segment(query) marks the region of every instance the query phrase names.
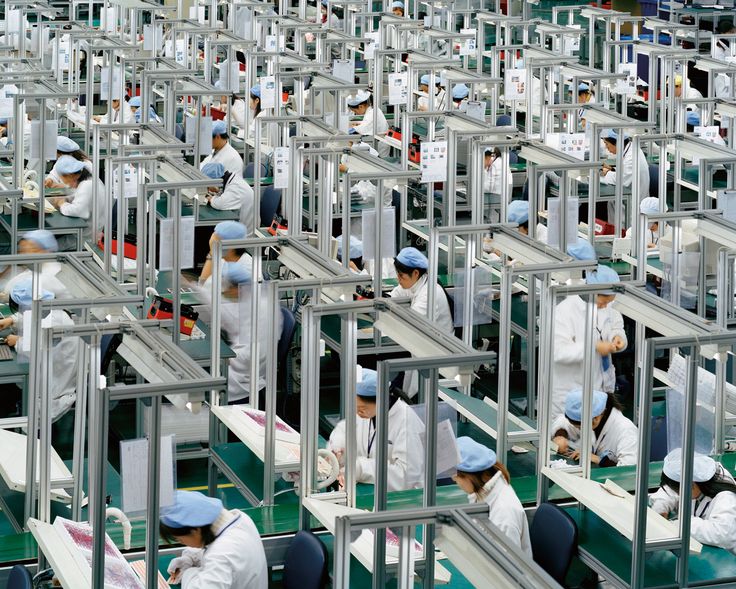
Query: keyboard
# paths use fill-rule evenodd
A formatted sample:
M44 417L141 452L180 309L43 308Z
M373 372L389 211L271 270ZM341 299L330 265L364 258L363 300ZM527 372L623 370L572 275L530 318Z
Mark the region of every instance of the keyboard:
M0 361L10 360L13 359L13 355L10 346L3 344L4 345L0 345Z

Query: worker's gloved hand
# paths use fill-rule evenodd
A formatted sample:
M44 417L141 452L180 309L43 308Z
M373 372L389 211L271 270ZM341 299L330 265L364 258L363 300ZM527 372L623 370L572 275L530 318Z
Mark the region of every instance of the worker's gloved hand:
M167 568L167 572L172 575L177 572L182 572L187 569L197 565L197 563L191 554L183 553L182 556L173 559L169 564Z

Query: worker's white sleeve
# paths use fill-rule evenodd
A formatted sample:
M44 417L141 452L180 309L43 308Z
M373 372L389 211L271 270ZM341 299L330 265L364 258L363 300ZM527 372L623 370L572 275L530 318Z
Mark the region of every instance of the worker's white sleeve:
M49 173L48 172L47 179L48 179L57 184L62 184L62 181L60 176L57 171L57 167L58 159Z
M555 323L554 352L554 361L563 364L572 364L584 361L584 353L585 337L577 337L574 329L572 325L573 318L556 319ZM557 314L559 317L559 307Z
M616 456L617 466L629 466L636 465L638 461L638 430L633 423L628 423L626 427L620 427L618 433L619 438L616 450L617 454ZM623 416L619 416L624 419L628 419Z
M183 571L189 568L200 565L201 561L201 555L202 551L198 549L185 548L182 552L181 556L173 559L169 564L166 571L172 574L177 570Z
M237 99L230 109L231 117L231 122L236 126L240 128L245 128L245 102Z
M625 350L628 346L628 342L624 326L623 318L621 313L614 309L610 309L611 327L611 338L618 336L624 341L624 347L619 352Z
M487 193L491 192L492 182L492 171L484 169L483 172L483 191Z
M84 219L89 219L92 208L92 190L85 190L81 191L77 190L74 197L73 201L62 204L59 210L64 216L77 217Z
M566 432L568 439L573 441L577 439L577 434L571 426L564 414L559 414L553 421L550 430L550 438L553 439L557 431L562 430Z
M332 452L343 451L346 449L346 424L344 419L339 421L331 433L328 442L328 447Z
M707 519L693 516L691 522L691 534L694 539L704 544L723 547L729 549L733 546L736 535L736 494L729 492L721 492L713 499Z
M389 294L390 297L395 298L411 298L412 295L410 291L401 287L402 286L398 285L393 288Z
M206 567L197 566L186 569L182 574L181 589L232 589L233 585L233 572L232 563L228 561L227 556L220 554L208 555Z
M215 209L220 210L235 210L240 208L242 201L237 191L229 188L222 193L210 201L210 206Z
M615 185L617 181L617 176L616 171L611 170L606 173L602 178L601 176L601 182L605 184L611 184Z
M656 512L660 514L665 514L676 513L678 509L678 495L672 490L667 487L661 487L650 496L651 504L651 508Z

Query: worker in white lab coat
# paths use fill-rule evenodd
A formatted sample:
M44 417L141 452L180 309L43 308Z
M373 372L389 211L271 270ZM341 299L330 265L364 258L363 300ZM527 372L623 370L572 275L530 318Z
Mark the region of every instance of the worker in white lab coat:
M340 29L340 19L334 11L334 4L332 8L333 10L328 14L328 0L321 0L321 22L329 28L334 29Z
M200 171L207 163L221 163L225 169L233 174L242 176L244 169L243 159L239 153L230 145L229 140L228 131L224 121L215 121L212 125L212 153L203 160L200 165Z
M725 39L720 39L713 44L712 53L713 58L721 61L725 61L732 55L730 41ZM732 20L722 19L718 21L717 34L720 35L727 35L736 33L736 28Z
M405 7L404 2L398 0L394 0L391 5L391 11L394 16L401 17L405 17Z
M111 123L124 124L132 124L136 122L134 113L129 104L126 100L114 99L110 101L108 112L103 115L96 115L92 117L95 121L105 124Z
M255 127L257 118L270 115L272 109L263 109L261 105L262 101L261 96L262 89L259 83L250 89L249 98L249 103L251 111L251 118L248 135L251 138L255 137ZM265 133L265 128L262 128L262 133Z
M457 438L457 444L461 459L453 479L460 488L469 495L469 502L474 503L485 502L489 507L489 519L492 525L508 539L510 544L516 547L528 558L532 559L532 552L528 522L522 505L511 485L509 474L505 466L497 460L496 452L465 436Z
M215 242L223 240L246 239L249 234L245 225L232 220L217 223L209 240L210 252L207 256L199 278L199 283L205 290L211 290L212 258L211 251ZM235 262L241 264L250 271L252 264L252 257L243 249L238 248L234 249L230 248L226 248L222 250L222 259L223 263Z
M580 104L586 104L594 102L595 98L592 92L589 84L585 82L581 82L578 86L577 93L577 102ZM584 116L584 109L578 109L578 118L583 130L586 126L586 122Z
M420 79L419 90L427 95L425 96L420 96L417 103L419 111L429 111L429 94L430 74L423 74ZM434 111L441 111L445 109L445 105L446 93L441 84L441 78L438 73L435 77L435 84L434 99L432 107Z
M553 420L564 412L565 400L569 391L583 386L585 345L586 302L578 295L568 297L557 305L555 313L553 362L553 387L549 418ZM592 364L592 385L594 389L614 393L616 381L615 369L610 356L627 348L628 343L623 326L623 318L619 312L609 306L615 298L615 292L606 290L597 294L595 303L597 308L593 340L594 344ZM605 266L599 265L596 271L587 273L586 284L606 284L620 282L616 272Z
M84 162L78 160L68 155L64 155L57 160L56 168L63 183L74 192L69 196L50 199L52 204L57 208L62 215L88 220L88 225L83 234L84 241L96 240L97 234L103 229L106 213L105 185L90 173ZM70 247L69 243L60 244L60 249L66 250ZM94 193L96 184L97 191L96 198ZM79 248L83 244L77 244Z
M394 491L418 488L422 485L424 467L424 448L421 435L424 430L424 425L412 408L392 393L389 396L388 423L388 491ZM362 369L362 377L356 386L356 435L357 457L355 465L355 477L357 482L362 483L375 484L376 470L376 422L377 372L369 369ZM346 442L346 421L341 419L329 437L329 449L335 453L342 467L344 465ZM344 481L343 474L339 480Z
M352 271L372 276L375 268L374 260L364 260L363 255L363 243L359 238L351 234L349 242L348 253L349 257L349 267ZM396 271L394 267L392 258L383 258L382 263L382 278L387 279L387 278L396 279ZM336 239L338 243L337 256L339 261L342 261L345 249L343 242L343 235L338 235Z
M51 366L47 368L52 374L49 396L49 407L52 421L56 421L72 407L76 397L78 337L63 337L53 343L51 353ZM9 306L14 312L14 316L0 320L0 329L14 328L19 332L23 312L31 309L33 298L33 280L29 276L26 280L16 283L9 295ZM55 309L48 312L41 320L42 329L56 327L67 327L75 324L65 310ZM21 335L11 334L6 337L7 345L14 347L22 354L33 345L40 345L40 342L32 342L26 346ZM54 294L43 288L44 284L42 279L40 297L40 301L54 300ZM47 390L44 382L42 390ZM26 354L30 357L30 350Z
M484 154L483 192L500 195L503 193L504 175L505 173L505 182L507 186L507 195L511 196L513 188L513 180L510 165L506 166L505 171L503 165L503 160L499 148L494 148L493 150L487 149Z
M22 255L29 254L42 254L55 253L59 251L57 240L48 230L33 230L22 235L18 248L18 253ZM68 288L56 277L62 268L61 263L54 261L50 261L40 264L40 274L42 281L42 288L52 293L57 297L65 298L69 296ZM10 293L16 285L32 279L33 275L32 268L20 268L17 274L11 276L2 289L4 293Z
M455 108L462 112L465 111L470 91L466 84L461 83L459 84L455 84L452 88L452 103Z
M603 142L607 150L615 157L621 144L623 149L622 160L623 169L620 174L612 165L604 164L600 172L601 183L615 185L621 182L624 187L634 189L635 185L638 189L638 198L642 199L649 196L649 169L646 157L640 147L634 153L633 144L630 137L625 134L621 143L618 134L613 130L609 129L602 133ZM638 177L634 179L634 157L638 159Z
M240 214L240 221L246 226L249 236L255 232L254 222L254 191L241 175L229 173L220 162L210 162L202 167L201 172L211 178L219 181L216 186L208 187L207 203L213 208L219 210L237 210Z
M249 516L237 509L225 510L220 499L208 497L198 492L176 491L175 505L161 508L160 533L165 540L185 545L182 555L169 562L168 571L176 584L180 584L182 589L268 589L268 570L264 548L257 528Z
M691 87L689 80L683 79L682 75L679 74L675 76L675 89L674 93L675 97L690 100L696 100L703 99L702 93L696 89ZM699 106L696 104L689 104L685 107L688 111L700 112Z
M383 136L388 132L388 125L384 113L379 109L374 110L371 93L365 90L359 90L356 94L348 97L347 102L348 107L355 115L362 116L362 121L352 123L348 133L356 134L373 138L374 135ZM378 142L376 147L380 157L384 157L388 156L390 150L390 146L382 142ZM374 128L374 112L377 120Z
M78 143L65 136L57 136L57 162L60 157L64 155L68 155L82 162L90 174L94 174L94 168L92 162L82 150ZM62 181L55 162L54 166L47 176L44 182L45 187L65 188L65 186Z
M135 122L140 122L142 117L141 102L141 96L134 96L127 102L133 112L135 118ZM149 105L149 110L148 123L160 123L161 121L155 110L152 105Z
M608 394L594 389L592 396L592 447L591 462L601 467L635 465L638 457L638 430L631 420L625 417L613 394ZM565 403L564 414L557 417L551 425L552 439L557 445L559 453L568 456L574 460L580 460L580 449L583 393L581 389L574 389L568 393Z
M413 247L406 247L399 252L394 261L398 282L398 286L391 291L390 296L396 298L404 298L408 297L412 300L410 307L413 311L426 318L432 319L428 311L428 296L429 288L427 272L429 264L426 256ZM434 315L433 322L439 330L450 335L454 335L454 325L447 294L439 284L434 284L435 293L434 298ZM415 396L418 391L418 375L416 371L409 371L404 376L403 390L411 397Z
M646 242L647 248L657 248L660 233L659 230L659 221L647 221ZM651 215L660 213L660 199L656 197L647 197L642 200L639 208L641 213L647 215ZM632 238L632 229L631 227L626 230L626 238ZM665 205L664 213L669 208Z
M231 93L230 95L223 95L221 98L220 109L225 112L230 112L231 118L231 124L241 129L245 128L245 117L246 105L244 100ZM223 90L225 89L225 84L223 80L218 80L215 84L216 88Z
M696 453L694 458L692 488L691 533L692 538L703 544L722 548L736 555L736 483L733 476L722 465L709 457ZM665 457L662 471L660 487L650 498L652 508L666 518L678 517L680 485L682 481L682 450L678 448L673 450Z
M524 235L529 235L529 202L525 200L514 200L507 206L507 220L511 223L518 223L518 232ZM541 223L537 223L535 230L535 239L544 243L547 243L547 227Z

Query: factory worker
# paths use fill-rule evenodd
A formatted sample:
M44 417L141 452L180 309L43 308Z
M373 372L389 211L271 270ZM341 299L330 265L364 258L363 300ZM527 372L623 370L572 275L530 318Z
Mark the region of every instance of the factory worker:
M453 479L460 488L469 495L469 502L474 503L485 502L489 507L489 519L492 525L508 539L510 543L518 548L531 560L532 554L528 522L522 505L510 484L510 476L505 466L498 461L494 451L466 436L457 438L457 444L461 459Z
M354 115L362 116L362 121L352 123L348 133L371 137L375 135L384 136L388 131L388 124L384 114L380 109L376 109L377 122L374 129L374 107L372 103L372 97L371 93L365 90L360 90L354 95L348 97L347 102L348 107ZM380 157L387 157L389 153L390 149L389 145L380 141L376 146Z
M46 230L33 230L22 235L18 248L18 253L22 255L31 254L42 254L55 253L59 251L58 243L53 234ZM68 288L56 277L62 268L61 263L54 261L48 261L40 264L40 272L43 288L56 296L65 298L69 296ZM27 267L9 279L2 290L6 293L10 293L16 285L33 278L33 268Z
M82 162L90 174L94 174L94 170L92 162L82 150L78 143L67 137L63 136L57 136L57 152L56 161L54 166L47 176L44 182L45 187L63 188L65 187L58 172L57 166L58 160L61 156L66 155L70 156Z
M350 237L348 250L349 260L349 268L355 272L360 273L364 270L363 263L363 245L361 240L352 234ZM343 242L343 235L339 235L336 239L338 245L337 250L337 256L339 261L342 261L345 249Z
M578 237L575 243L568 246L566 249L567 254L571 256L576 260L581 261L597 261L597 255L594 247L586 238Z
M207 256L206 260L199 278L199 283L207 290L211 289L212 257L211 253L214 242L224 240L243 239L247 238L249 234L245 224L230 220L221 222L216 225L212 234L209 240L210 252ZM247 253L245 249L238 248L234 249L227 248L222 250L222 258L223 262L234 262L239 263L249 270L252 266L252 257Z
M577 95L577 102L580 104L585 104L589 103L594 102L595 98L589 84L582 81L578 86ZM578 118L580 121L584 130L586 123L584 116L584 111L581 107L578 112Z
M422 440L424 425L412 408L394 394L390 392L388 415L388 491L396 491L417 488L422 484L424 468L424 448ZM374 370L362 369L362 377L356 386L356 437L357 457L355 465L355 478L358 483L375 484L376 470L376 446L377 374ZM346 427L345 420L340 420L330 435L328 446L336 455L340 464L344 465L346 442ZM341 474L340 481L344 480Z
M428 294L429 288L427 272L429 264L427 257L413 247L406 247L399 252L394 261L398 282L398 286L391 291L390 296L397 298L409 297L411 301L410 309L424 317L428 317ZM437 284L431 285L435 290L434 301L434 324L440 331L450 335L454 335L453 320L447 295L441 285ZM410 371L404 375L403 390L411 397L415 396L418 391L418 376L416 371Z
M244 169L243 160L237 150L230 145L229 140L228 131L224 121L215 121L212 125L212 153L203 160L200 165L200 171L207 163L221 163L225 169L233 174L242 176Z
M135 122L140 122L142 117L141 104L141 96L135 96L129 100L128 104L133 112L135 118ZM149 105L149 123L160 123L161 121L152 105Z
M254 234L254 191L240 174L233 174L225 169L220 162L210 162L202 167L201 172L211 178L219 181L216 186L208 188L207 202L213 208L219 210L236 210L240 212L240 222L246 226L248 235Z
M709 457L695 453L693 467L691 523L691 537L703 544L720 547L736 555L736 483L733 476L722 465ZM668 518L672 515L677 518L682 470L681 449L672 450L665 458L661 477L660 488L650 496L652 509Z
M134 114L127 100L111 99L108 111L105 115L98 115L91 117L96 121L106 124L110 122L120 124L132 124L136 122Z
M731 76L724 73L720 73L715 76L713 84L714 92L716 98L733 98L734 96L731 87Z
M230 112L232 125L241 128L245 128L245 119L246 105L244 100L234 95L222 95L221 100L220 109L226 112ZM218 80L215 84L216 87L221 89L224 88L224 83L222 80Z
M321 22L327 26L332 29L338 29L340 26L340 19L334 11L334 6L333 6L328 19L328 0L321 0Z
M63 337L54 341L51 352L51 369L53 376L50 385L49 396L51 419L55 422L72 407L76 399L77 357L78 337ZM0 330L14 327L17 331L23 312L31 309L33 298L33 288L32 277L17 283L9 293L9 305L15 316L0 321ZM41 328L67 327L75 324L66 311L59 309L52 309L41 320ZM33 342L27 345L23 343L23 338L15 333L6 337L6 344L22 352L26 348L30 356L30 346ZM44 289L44 283L42 279L40 296L40 300L47 301L55 298L53 293ZM44 384L43 390L47 390Z
M462 84L457 84L452 87L452 99L454 107L461 111L465 110L465 109L469 95L469 89L466 85L461 83Z
M659 221L648 221L647 223L646 240L647 248L657 248L659 237ZM658 214L660 211L660 200L656 197L647 197L641 201L639 209L642 214L649 215ZM626 232L626 238L632 238L632 228L628 228ZM665 204L665 212L669 209Z
M161 508L160 533L163 539L186 546L181 555L170 562L168 570L176 584L180 584L182 589L268 589L268 572L265 552L258 530L249 516L239 510L225 510L220 499L208 497L198 492L176 491L174 506Z
M63 183L74 191L70 196L50 199L53 205L65 216L76 217L88 220L88 225L82 237L86 240L95 240L98 231L103 230L106 213L105 188L103 183L92 175L84 163L68 155L63 155L58 159L55 167ZM68 249L70 244L59 245L62 250ZM96 200L93 204L95 183L97 188ZM96 217L92 218L93 212L97 213ZM77 244L79 248L82 244Z
M592 448L591 461L601 467L635 465L637 461L638 451L638 430L634 423L623 415L621 408L614 396L594 389L592 397ZM581 438L581 429L583 393L581 389L575 389L569 392L565 401L564 414L557 417L551 425L552 441L556 443L560 454L567 455L574 460L579 460L580 456L579 446Z
M503 159L498 148L491 150L485 150L484 157L483 192L501 195L503 191L504 173L506 174L507 195L510 196L513 189L513 180L510 165L506 166L505 171L503 165Z
M688 100L694 100L703 99L701 92L690 86L689 80L683 79L682 75L679 74L675 76L675 90L674 95L678 98L682 98ZM685 107L690 111L699 112L699 107L695 104L689 104Z
M394 0L391 5L391 10L393 15L399 17L404 17L405 13L405 6L402 1Z
M730 41L726 39L720 39L713 44L712 53L713 58L722 61L726 61L732 54L731 52ZM719 20L717 30L718 35L736 34L736 28L731 20Z
M555 313L553 365L553 386L549 417L553 420L564 412L565 400L569 391L583 386L585 350L586 302L580 296L574 295L566 298L557 305ZM615 298L614 291L604 291L595 295L596 314L593 338L594 345L592 363L592 385L594 389L614 393L616 381L615 368L611 360L611 354L623 351L628 345L621 314L609 306ZM615 271L605 266L599 265L595 271L586 274L586 284L603 284L619 282L619 278Z
M253 86L250 90L250 98L251 120L249 128L249 137L255 137L255 126L256 124L255 119L262 116L268 116L269 109L262 109L261 104L261 86L260 84Z
M510 202L507 208L507 220L511 223L518 223L518 232L524 235L528 235L529 215L529 202L525 200L515 200ZM537 223L536 228L535 239L544 243L547 243L547 227L541 223Z
M423 74L420 79L419 90L428 96L420 96L418 100L418 111L429 111L429 94L430 74ZM441 77L437 74L435 77L435 86L433 108L435 111L444 110L445 104L446 93L441 84Z
M649 195L649 166L645 155L640 146L634 153L632 139L624 134L622 150L623 148L622 161L623 169L620 175L612 165L604 164L600 174L602 184L615 185L620 182L627 188L631 188L633 194L634 170L634 156L638 161L638 176L636 180L638 189L638 198L643 199ZM603 132L602 137L606 149L615 157L621 142L617 133L610 129Z

